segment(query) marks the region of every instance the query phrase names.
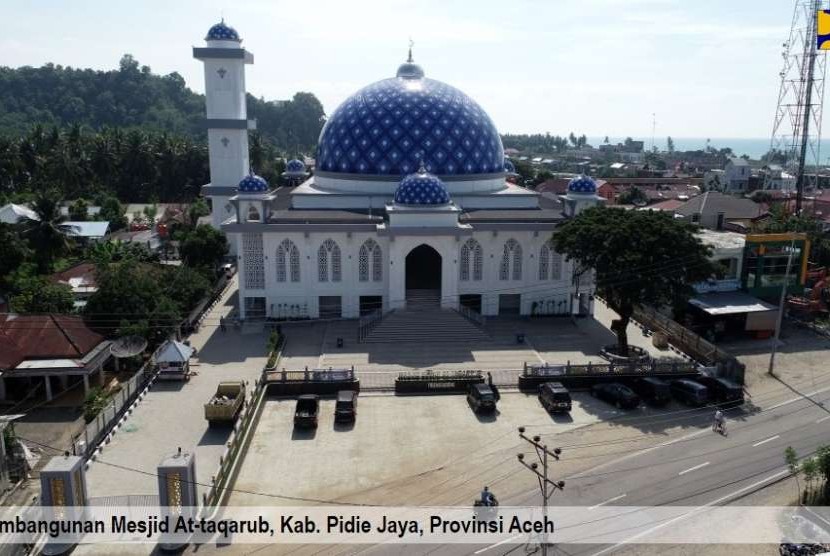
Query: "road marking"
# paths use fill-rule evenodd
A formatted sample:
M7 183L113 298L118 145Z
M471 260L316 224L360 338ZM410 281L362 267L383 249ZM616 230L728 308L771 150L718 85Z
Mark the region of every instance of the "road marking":
M830 387L826 387L804 394L804 395L787 400L766 408L762 408L763 411L769 411L804 399L826 391L830 389Z
M704 463L685 470L678 473L679 477L687 473L700 469L709 465L710 465L710 462L706 462Z
M776 435L761 441L757 442L752 445L753 447L757 447L777 439L780 438L780 435Z
M821 418L816 421L816 424L818 424L828 420L829 418L830 420L830 415Z
M602 506L616 501L626 497L626 494L622 494L620 495L615 497L595 505L587 508L588 510L592 510Z
M515 535L515 536L505 539L487 547L478 550L473 553L475 554L479 554L491 549L499 546L521 537L521 535Z
M629 544L633 541L642 537L702 510L719 504L727 500L778 478L789 473L786 468L781 471L731 493L696 508L686 513L626 539L624 541L596 552L591 556L600 556L613 551L625 544Z

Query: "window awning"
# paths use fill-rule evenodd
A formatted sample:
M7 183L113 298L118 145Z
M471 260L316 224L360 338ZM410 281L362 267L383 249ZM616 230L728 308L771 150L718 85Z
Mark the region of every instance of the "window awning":
M690 299L689 303L711 315L725 315L777 311L776 307L764 301L742 292L718 292L699 295Z

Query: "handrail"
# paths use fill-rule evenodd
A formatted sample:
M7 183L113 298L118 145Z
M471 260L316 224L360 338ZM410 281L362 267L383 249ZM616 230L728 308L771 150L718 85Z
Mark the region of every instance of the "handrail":
M456 311L462 316L472 323L480 328L483 328L485 324L485 317L480 313L468 307L463 305L459 305Z

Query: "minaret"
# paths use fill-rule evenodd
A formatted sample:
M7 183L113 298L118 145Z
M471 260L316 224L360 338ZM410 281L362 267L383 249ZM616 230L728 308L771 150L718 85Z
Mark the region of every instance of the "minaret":
M211 182L202 187L202 194L212 200L212 225L218 229L223 222L235 216L235 211L228 199L236 194L237 184L250 173L248 139L248 129L255 129L255 121L247 119L245 77L245 64L253 64L253 55L241 47L241 40L236 30L226 25L223 20L210 28L205 38L206 48L193 47L193 56L204 63L205 76L206 126L208 133L209 162Z

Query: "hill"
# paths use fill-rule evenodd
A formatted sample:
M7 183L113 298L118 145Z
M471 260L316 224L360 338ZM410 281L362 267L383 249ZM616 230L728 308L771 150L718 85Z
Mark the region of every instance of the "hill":
M173 133L204 141L204 97L187 88L183 78L177 72L162 76L153 74L148 66L141 66L130 54L121 57L118 69L107 71L74 68L51 64L40 67L0 68L0 135L19 136L27 132L35 125L65 127L76 124L93 128L141 128L148 131ZM278 149L291 152L308 151L316 144L325 116L322 105L312 93L299 92L289 101L271 102L248 95L248 116L257 119L260 134Z

